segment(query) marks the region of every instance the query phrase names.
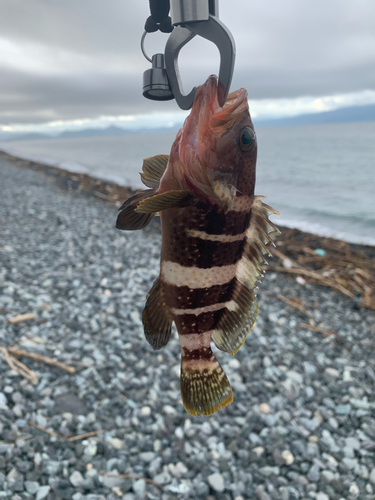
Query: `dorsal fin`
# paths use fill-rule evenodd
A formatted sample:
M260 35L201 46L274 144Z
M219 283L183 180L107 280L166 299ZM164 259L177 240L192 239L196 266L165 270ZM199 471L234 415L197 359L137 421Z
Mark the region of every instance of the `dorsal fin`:
M244 283L237 278L232 289L231 300L235 301L237 306L234 310L224 309L217 326L212 334L212 338L217 348L233 355L237 352L244 342L247 334L251 329L258 313L259 306L254 292Z
M143 166L141 176L142 181L147 187L157 189L160 183L160 180L166 169L169 159L169 155L162 154L151 157L145 158L143 161Z
M171 336L172 320L169 315L161 286L160 277L158 277L155 281L147 297L147 301L143 313L143 323L145 335L147 340L154 350L157 350L165 346L168 342Z
M266 262L263 255L267 254L271 255L266 245L273 242L269 234L279 232L276 227L268 219L269 213L279 213L261 202L262 197L254 197L251 212L250 224L246 236L242 257L238 263L235 281L233 285L230 300L237 304L237 308L224 309L217 326L212 334L212 338L216 346L223 351L235 354L244 342L255 321L258 311L258 305L254 289L259 279L265 272L261 265Z

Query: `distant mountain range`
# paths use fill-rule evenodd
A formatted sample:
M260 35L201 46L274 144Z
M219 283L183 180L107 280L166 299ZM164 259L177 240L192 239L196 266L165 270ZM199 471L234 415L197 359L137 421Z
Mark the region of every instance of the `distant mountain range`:
M182 123L172 127L168 127L153 129L147 128L128 130L115 126L110 126L106 128L91 128L79 130L68 130L56 135L36 133L0 133L0 140L7 141L38 139L49 139L70 138L89 137L112 136L135 134L144 134L169 132L178 131Z
M359 106L345 107L330 111L322 112L311 114L306 114L293 117L273 119L266 120L262 119L254 119L255 126L275 126L298 125L326 124L333 123L344 123L370 121L375 121L375 105L367 105L365 106Z
M268 119L254 119L255 126L276 126L303 125L356 122L371 121L375 121L375 105L360 106L346 107L335 110L311 114L306 114L288 118ZM103 128L76 130L65 131L58 135L52 135L37 133L0 133L0 140L6 141L17 140L60 138L92 137L107 136L114 136L145 133L160 133L177 131L181 126L182 122L173 127L154 129L148 129L126 130L120 127L114 126Z

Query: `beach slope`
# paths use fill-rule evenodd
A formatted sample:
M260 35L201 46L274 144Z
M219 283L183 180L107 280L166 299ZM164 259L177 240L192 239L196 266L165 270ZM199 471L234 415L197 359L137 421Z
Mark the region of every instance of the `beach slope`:
M144 339L141 317L146 296L159 271L160 232L157 221L141 232L121 232L115 229L116 209L110 202L118 199L98 185L93 189L75 189L73 184L39 169L18 165L5 155L0 156L1 193L0 216L0 489L11 498L31 490L40 498L109 499L119 498L180 499L304 499L375 499L375 347L374 310L359 308L352 299L331 288L297 283L294 275L268 271L259 290L260 312L253 331L235 357L219 352L215 353L233 385L234 403L212 417L191 418L181 405L179 380L180 350L176 334L164 349L155 353Z

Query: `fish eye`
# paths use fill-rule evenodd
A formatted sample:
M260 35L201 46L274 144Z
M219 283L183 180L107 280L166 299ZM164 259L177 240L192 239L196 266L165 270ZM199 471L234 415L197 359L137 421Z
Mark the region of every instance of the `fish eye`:
M255 134L253 130L249 127L247 127L242 130L240 137L240 147L242 151L249 151L252 147L255 141Z

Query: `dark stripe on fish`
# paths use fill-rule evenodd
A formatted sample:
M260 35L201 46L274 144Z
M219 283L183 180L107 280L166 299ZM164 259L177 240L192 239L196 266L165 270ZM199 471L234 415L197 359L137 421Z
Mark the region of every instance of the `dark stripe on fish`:
M198 334L204 333L208 331L213 330L215 326L219 320L222 313L222 309L218 311L202 313L198 315L190 314L179 315L174 318L175 323L179 333L179 335Z
M250 221L250 212L239 212L231 211L226 214L219 212L215 209L208 212L205 212L201 210L196 210L192 218L187 221L187 228L190 230L201 230L213 235L217 234L219 235L224 234L234 236L243 233L248 228Z
M186 348L182 348L182 352L181 356L184 361L199 360L204 360L208 361L212 359L213 361L213 354L211 349L209 348L199 348L192 350L190 350Z
M198 249L196 262L194 265L201 268L208 268L216 266L223 266L237 263L241 256L245 238L242 241L224 242L211 241L198 238L194 238L196 247Z
M171 308L182 309L194 309L209 306L214 304L226 302L230 300L231 291L233 286L237 280L234 277L230 282L223 285L216 285L205 288L192 289L187 286L179 287L163 282L163 291L167 301Z

